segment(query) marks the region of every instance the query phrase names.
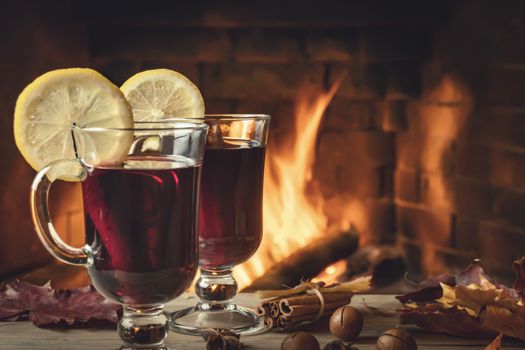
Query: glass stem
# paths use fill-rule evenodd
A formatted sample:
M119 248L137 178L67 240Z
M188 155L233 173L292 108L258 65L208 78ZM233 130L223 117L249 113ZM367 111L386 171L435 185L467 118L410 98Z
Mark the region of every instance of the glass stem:
M195 285L195 291L200 300L200 301L197 307L201 309L223 309L233 305L231 302L237 293L238 288L237 283L232 274L232 269L216 270L201 269L200 276Z
M118 333L123 341L134 348L146 348L157 347L162 345L168 334L169 327L167 317L164 315L162 306L150 307L139 307L123 306L123 315L118 325Z

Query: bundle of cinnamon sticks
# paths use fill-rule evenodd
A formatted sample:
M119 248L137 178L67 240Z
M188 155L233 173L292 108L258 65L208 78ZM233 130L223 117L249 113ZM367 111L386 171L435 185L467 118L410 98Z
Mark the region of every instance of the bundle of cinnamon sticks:
M269 328L277 328L281 330L288 330L297 326L303 323L313 322L319 319L330 316L337 308L349 304L354 293L368 291L370 284L370 276L365 277L360 277L355 280L342 284L337 284L329 286L325 286L322 282L318 283L304 282L294 288L286 290L268 291L260 291L256 294L263 298L268 297L260 303L257 309L257 313L264 318L265 325Z

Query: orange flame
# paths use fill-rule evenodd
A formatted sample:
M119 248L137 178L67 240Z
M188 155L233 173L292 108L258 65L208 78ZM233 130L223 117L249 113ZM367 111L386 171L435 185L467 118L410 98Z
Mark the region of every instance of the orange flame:
M250 260L235 268L235 275L240 288L247 286L256 278L265 273L269 268L326 231L327 227L327 219L323 212L323 197L319 195L314 198L308 196L307 186L312 177L312 170L315 158L315 146L319 127L325 111L342 81L342 76L329 90L318 95L312 99L309 93L301 94L296 104L294 132L292 136L293 140L291 147L283 147L267 151L267 159L265 171L264 196L263 210L264 224L263 240L256 254Z
M347 266L347 259L342 259L326 267L319 275L312 279L312 282L323 282L328 285L340 282L339 279L346 270Z
M423 98L424 103L419 110L422 121L422 135L426 137L421 147L421 162L441 165L451 141L457 138L472 110L473 102L470 91L463 81L454 75L446 74L441 78L436 86L425 94ZM445 264L437 254L437 247L446 245L450 238L450 232L445 236L432 236L432 230L418 232L418 237L421 244L422 256L421 262L426 275L432 276L446 271ZM447 178L442 175L433 175L428 180L427 201L443 208L449 208L454 206L455 194L447 184ZM438 232L448 231L444 228Z

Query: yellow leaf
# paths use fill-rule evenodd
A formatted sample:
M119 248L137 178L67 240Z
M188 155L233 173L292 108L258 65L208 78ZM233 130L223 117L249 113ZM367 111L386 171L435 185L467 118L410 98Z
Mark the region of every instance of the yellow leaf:
M447 308L457 307L458 309L466 311L469 315L473 316L477 316L481 305L473 300L468 296L468 292L466 293L462 290L463 288L468 289L468 288L461 286L452 287L445 284L441 284L443 291L443 297L435 301L439 302L443 307ZM461 289L458 287L463 287Z
M495 305L488 305L480 315L483 326L488 328L493 329L506 335L518 338L525 341L525 318L523 315Z
M475 311L476 315L478 314L483 306L495 303L496 298L499 294L499 291L495 289L478 289L476 285L472 285L467 287L463 286L458 286L455 288L456 296L456 305L463 307L468 308Z

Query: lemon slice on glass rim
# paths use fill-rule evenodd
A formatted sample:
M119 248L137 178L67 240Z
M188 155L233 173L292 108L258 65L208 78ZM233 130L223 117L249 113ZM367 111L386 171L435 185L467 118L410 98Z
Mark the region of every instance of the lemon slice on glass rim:
M119 89L106 78L96 71L86 68L70 68L50 71L37 78L22 91L17 100L14 115L14 133L16 145L27 162L37 171L56 160L77 158L74 147L72 132L72 128L74 124L84 127L117 128L131 128L133 124L133 118L130 106ZM132 139L127 133L107 133L108 137L100 137L102 133L96 137L98 161L106 163L118 163L126 158Z
M204 104L202 96L198 88L185 76L175 71L167 69L154 69L141 72L136 74L127 80L120 88L126 97L132 108L135 122L155 122L171 118L202 118L204 115Z

